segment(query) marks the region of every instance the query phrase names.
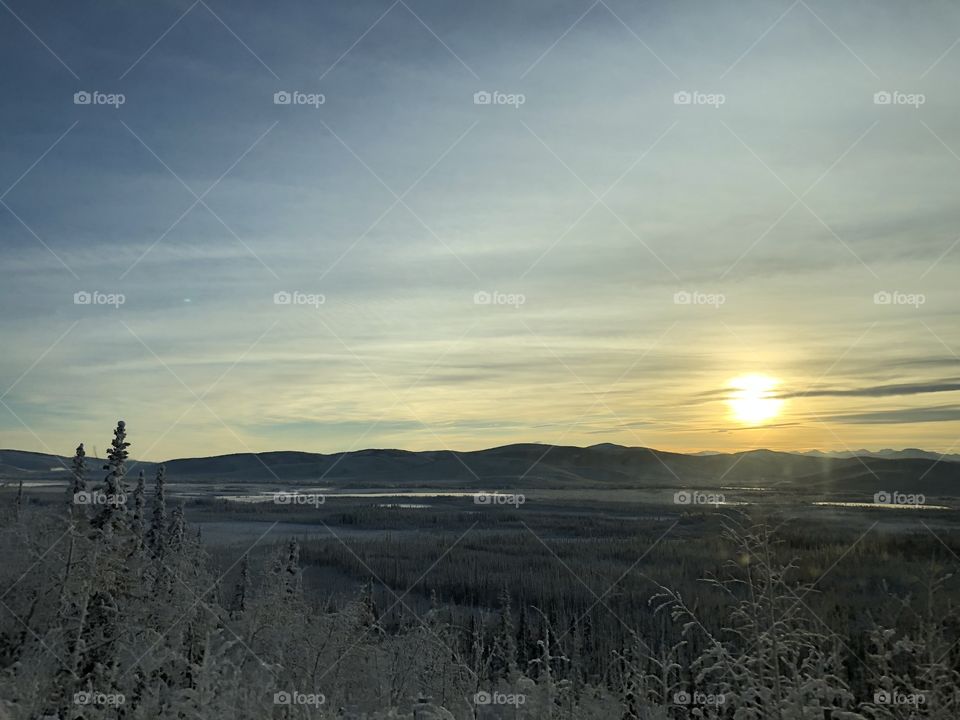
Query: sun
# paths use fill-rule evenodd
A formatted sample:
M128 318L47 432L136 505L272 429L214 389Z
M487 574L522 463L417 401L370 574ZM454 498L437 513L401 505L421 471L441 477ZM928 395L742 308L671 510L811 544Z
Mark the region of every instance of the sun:
M777 416L780 412L784 401L775 396L774 389L779 385L779 381L769 376L760 374L751 374L738 377L730 381L729 385L732 390L728 400L734 418L743 423L753 425L761 424Z

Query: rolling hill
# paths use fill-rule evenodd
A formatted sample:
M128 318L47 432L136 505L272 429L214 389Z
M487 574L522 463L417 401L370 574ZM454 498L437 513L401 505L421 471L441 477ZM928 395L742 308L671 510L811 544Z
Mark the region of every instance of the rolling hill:
M466 452L373 449L331 454L285 451L167 460L167 474L173 482L216 483L323 483L346 487L464 487L649 488L680 487L711 488L736 487L780 489L784 492L809 492L860 495L886 490L950 497L960 496L960 462L912 457L833 457L760 450L728 454L684 454L606 444L588 447L556 446L527 443ZM0 481L65 479L70 459L47 454L0 449ZM128 463L131 475L141 470L151 475L156 463ZM90 476L97 476L99 460L88 458Z

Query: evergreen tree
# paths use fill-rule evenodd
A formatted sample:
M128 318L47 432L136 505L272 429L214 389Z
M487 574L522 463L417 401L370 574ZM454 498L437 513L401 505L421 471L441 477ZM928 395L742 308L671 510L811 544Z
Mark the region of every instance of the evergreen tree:
M180 501L174 511L171 520L168 531L168 535L166 543L169 550L172 554L179 554L184 550L186 538L186 525L183 501Z
M516 679L517 671L516 657L517 653L516 637L512 613L510 593L504 587L500 594L500 603L501 607L493 642L491 665L491 676L493 680L507 680L511 682Z
M74 631L70 638L71 669L76 681L75 690L95 690L106 693L118 692L123 675L120 668L121 658L128 650L130 641L128 630L132 609L143 598L140 594L141 570L136 562L131 562L131 528L126 511L125 463L128 458L125 423L121 419L116 427L106 463L102 468L107 471L101 495L102 507L91 524L98 530L85 539L94 546L86 571L88 582L71 601Z
M19 479L18 488L17 494L15 500L15 517L18 521L21 517L22 508L23 502L23 480Z
M165 556L167 515L166 512L165 487L165 465L160 465L157 470L153 503L151 524L147 534L147 544L153 557L161 560Z
M285 592L289 595L298 596L302 593L302 574L300 566L300 549L299 544L296 539L291 539L288 543L287 548L286 561L284 565L283 580Z
M234 592L230 607L231 616L235 618L240 616L247 610L247 600L250 586L249 557L246 552L242 557L239 577L235 586Z
M160 465L156 473L151 523L146 536L146 547L147 553L152 562L152 566L149 571L152 580L154 592L169 588L170 583L170 572L167 566L169 551L165 489L165 467Z
M134 492L134 508L132 521L132 525L137 543L137 549L140 550L144 547L145 537L145 481L142 469L138 476L138 480L136 488Z
M360 592L356 605L357 612L356 617L356 623L358 628L374 628L377 633L380 629L378 622L380 616L374 599L373 581L372 579L365 583Z
M126 471L125 461L128 457L127 449L130 445L126 440L126 429L124 420L120 420L117 425L108 455L107 463L102 468L107 471L104 483L103 497L103 507L94 523L96 527L113 534L125 510L125 490L124 479Z
M80 505L77 501L77 494L87 491L86 480L86 458L84 446L82 443L76 449L75 454L71 463L71 484L69 490L69 503L72 507L76 507Z
M530 651L531 642L530 635L530 625L528 617L528 611L526 605L521 598L517 635L518 639L517 648L517 658L519 667L526 667L527 662L533 657Z

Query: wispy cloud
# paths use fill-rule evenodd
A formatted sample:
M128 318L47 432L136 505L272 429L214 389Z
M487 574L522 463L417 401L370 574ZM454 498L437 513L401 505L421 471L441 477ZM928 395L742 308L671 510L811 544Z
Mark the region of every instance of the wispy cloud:
M907 383L844 389L816 388L806 391L777 394L777 398L786 399L805 397L883 397L950 392L960 391L960 381L950 380L945 380L940 382L926 383Z
M824 418L827 422L842 423L869 424L907 424L953 422L960 421L960 406L951 406L947 405L927 408L897 409L858 413L835 414Z

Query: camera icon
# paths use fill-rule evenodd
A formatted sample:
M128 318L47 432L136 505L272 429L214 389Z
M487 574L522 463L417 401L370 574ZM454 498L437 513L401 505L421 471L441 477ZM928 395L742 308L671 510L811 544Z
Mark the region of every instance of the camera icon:
M293 493L283 492L278 492L273 494L273 500L274 504L287 505L292 503L294 497Z
M474 495L474 503L480 505L488 505L492 503L493 496L488 493L482 492Z
M490 92L484 91L479 91L473 94L473 101L475 105L488 105L492 103L492 96Z
M886 690L881 690L874 693L874 703L881 705L887 705L891 704L892 700L892 696L890 692Z
M74 504L79 505L88 505L92 503L93 497L93 493L86 491L81 491L74 494L73 498Z
M292 100L292 94L286 91L279 91L274 93L273 97L273 101L275 105L287 105L291 104Z
M678 691L673 696L673 703L679 705L689 705L691 702L691 696L685 691Z
M474 697L474 703L477 705L487 705L491 704L492 700L491 694L485 691L481 691L476 693Z
M286 291L281 291L274 294L273 298L274 304L281 305L287 305L291 304L292 300L292 294Z
M692 96L690 92L686 91L679 91L674 93L673 98L674 104L679 105L688 105L692 103Z
M483 291L479 291L474 294L474 303L477 305L488 305L492 303L492 296L489 292Z
M91 703L93 694L89 691L83 691L74 693L73 698L74 704L79 705L87 705Z
M888 105L892 103L892 94L887 91L879 91L874 93L873 100L875 105Z
M692 500L692 494L687 491L679 491L674 494L674 504L687 505L691 504Z
M884 491L880 491L875 493L873 497L875 504L890 504L893 498L890 492Z
M688 305L692 303L692 296L690 292L685 291L681 291L674 294L673 298L674 304L681 305Z
M281 691L274 693L274 701L273 699L275 705L291 705L292 701L292 697L290 693L286 691Z
M91 104L92 100L92 94L86 91L79 91L73 94L73 101L75 105L87 105Z
M91 304L92 300L92 294L86 291L79 291L74 293L73 300L74 304L79 305L87 305Z
M888 305L892 303L892 294L887 291L880 291L875 293L873 297L874 304L881 305Z

